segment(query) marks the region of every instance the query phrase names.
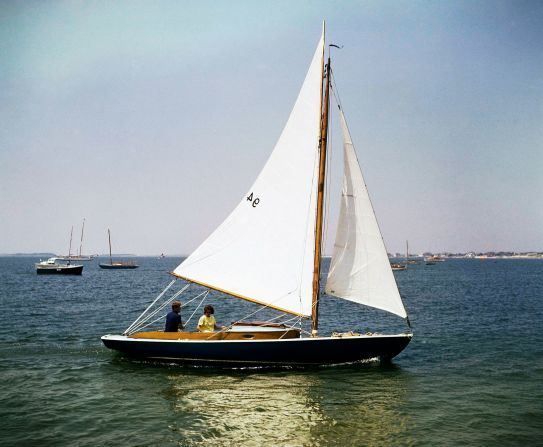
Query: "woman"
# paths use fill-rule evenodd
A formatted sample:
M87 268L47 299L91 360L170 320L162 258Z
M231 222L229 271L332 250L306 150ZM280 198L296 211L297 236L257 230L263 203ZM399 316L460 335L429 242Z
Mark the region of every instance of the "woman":
M204 315L201 316L198 322L198 330L201 332L212 332L215 330L219 330L226 328L223 326L218 326L215 319L213 315L214 313L214 308L210 305L206 305L204 308Z

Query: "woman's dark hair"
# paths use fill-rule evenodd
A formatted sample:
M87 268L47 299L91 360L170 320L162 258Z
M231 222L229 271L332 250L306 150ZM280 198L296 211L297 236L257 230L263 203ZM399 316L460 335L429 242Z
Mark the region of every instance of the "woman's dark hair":
M206 305L204 308L204 312L205 314L208 310L211 314L214 314L214 310L213 306L209 305Z

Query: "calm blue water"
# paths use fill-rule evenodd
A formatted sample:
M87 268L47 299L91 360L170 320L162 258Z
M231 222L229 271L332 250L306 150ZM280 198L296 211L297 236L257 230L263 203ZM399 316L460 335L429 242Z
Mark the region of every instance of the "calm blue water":
M178 264L178 259L139 258L141 267L134 271L103 271L94 262L86 263L82 277L37 276L33 267L34 258L0 258L0 296L3 316L0 328L0 445L79 446L203 446L275 445L286 446L492 446L543 445L543 260L452 260L432 266L418 265L396 275L416 335L406 350L389 365L369 364L335 368L289 369L212 369L129 361L102 346L100 335L122 332L171 279L166 273ZM400 319L325 296L321 310L321 333L334 330L380 331L387 329L404 330ZM215 306L217 321L225 324L257 309L253 304L215 294L207 301ZM202 289L195 288L188 294L194 296Z

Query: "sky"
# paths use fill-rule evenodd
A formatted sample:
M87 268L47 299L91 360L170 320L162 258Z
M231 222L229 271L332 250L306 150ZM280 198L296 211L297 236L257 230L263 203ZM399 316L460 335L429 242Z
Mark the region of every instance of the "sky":
M335 80L387 248L392 252L404 252L407 239L411 252L524 251L543 251L543 2L533 1L170 1L7 1L0 3L0 253L37 252L67 253L72 225L77 248L83 219L85 223L84 253L107 253L107 229L111 228L113 252L145 255L190 253L223 221L253 183L273 148L293 106L321 32L322 20L326 20L328 42L344 46L331 54ZM339 126L332 118L330 207L326 250L329 254L334 236L342 161Z

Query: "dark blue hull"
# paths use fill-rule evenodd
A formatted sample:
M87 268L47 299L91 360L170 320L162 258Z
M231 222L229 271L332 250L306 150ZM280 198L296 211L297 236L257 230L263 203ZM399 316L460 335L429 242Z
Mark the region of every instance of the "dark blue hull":
M37 268L37 274L42 275L82 275L83 266L75 266L68 268L64 267L43 269Z
M184 362L194 364L210 363L221 364L265 365L320 365L349 363L378 358L382 360L388 360L396 356L408 345L412 336L408 334L349 337L323 337L282 340L238 340L232 341L222 340L218 341L206 340L175 340L133 339L122 336L109 335L103 336L102 340L106 347L134 357L162 361Z
M139 265L135 264L105 264L99 263L99 267L103 269L135 269L139 267Z

